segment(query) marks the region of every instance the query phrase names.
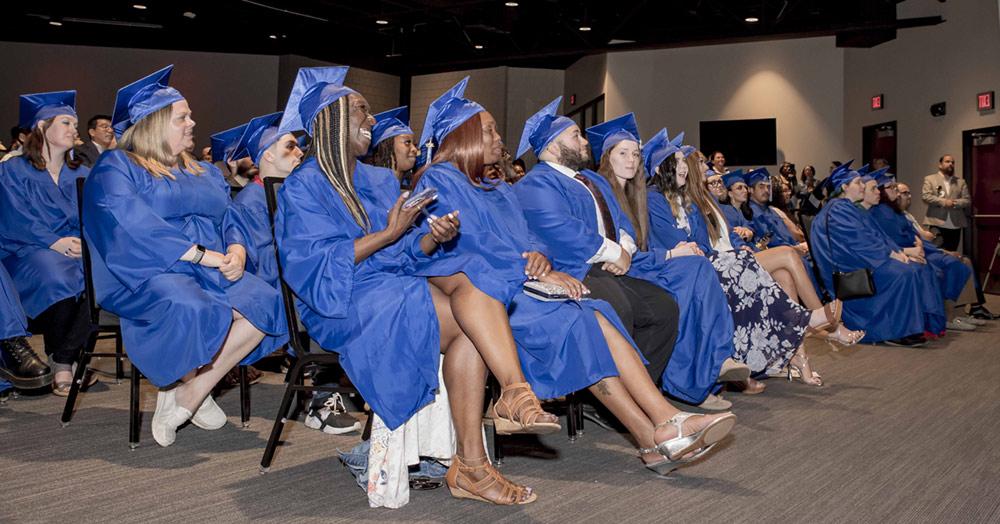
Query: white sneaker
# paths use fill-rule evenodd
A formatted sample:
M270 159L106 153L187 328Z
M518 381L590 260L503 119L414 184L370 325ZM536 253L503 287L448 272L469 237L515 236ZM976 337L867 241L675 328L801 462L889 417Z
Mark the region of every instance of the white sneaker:
M185 408L176 405L175 390L158 392L156 409L151 424L152 434L156 442L162 447L171 446L175 441L177 428L192 416L191 412Z
M210 394L206 398L191 418L192 423L198 427L207 430L216 430L222 428L227 422L227 417L223 410L219 407Z
M347 411L340 394L334 393L328 397L321 408L311 408L305 420L306 427L319 430L328 434L343 434L361 430L361 422L350 415Z
M732 403L724 399L719 395L709 394L705 401L702 402L698 407L701 409L709 411L723 411L728 410L732 407Z
M967 322L961 317L956 317L951 321L947 322L946 327L948 330L963 331L970 332L976 330L976 326L971 324Z
M984 320L978 319L971 316L964 316L956 318L975 326L984 326L988 324L988 322Z

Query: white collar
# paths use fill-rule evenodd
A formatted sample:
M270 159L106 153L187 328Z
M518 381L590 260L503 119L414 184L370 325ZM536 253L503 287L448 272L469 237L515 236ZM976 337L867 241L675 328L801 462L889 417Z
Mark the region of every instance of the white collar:
M571 178L575 178L577 172L574 171L563 165L548 161L545 161L545 163L560 173Z

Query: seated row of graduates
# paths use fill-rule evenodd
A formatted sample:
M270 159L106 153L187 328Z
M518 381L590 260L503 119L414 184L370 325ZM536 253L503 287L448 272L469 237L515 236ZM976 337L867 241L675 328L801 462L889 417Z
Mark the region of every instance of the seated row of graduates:
M284 112L253 119L238 133L229 158L251 157L263 176L290 176L280 189L274 231L280 263L309 333L322 347L341 353L343 367L377 416L395 429L435 397L440 352L459 443L447 480L454 495L513 505L536 499L531 489L510 483L488 464L480 435L486 370L495 374L504 390L493 414L498 431L543 433L558 430L558 421L537 402L589 388L630 431L648 468L662 473L701 456L730 432L736 420L732 414L692 415L670 406L659 391L697 405L719 388L720 373L727 364L752 393L764 387L747 376L793 364L806 384L822 384L801 349L806 329L827 327L847 342L863 337L838 323L839 303L822 306L797 253L789 249L758 256L740 243L707 193L694 150L662 130L641 149L632 114L582 132L572 120L557 115L558 98L527 121L517 157L532 149L541 162L513 188L486 175L503 154L494 119L484 107L463 97L467 78L432 103L418 144L428 144L413 189L436 188L437 201L405 209L396 174L414 160L413 133L398 110L376 123L363 96L343 84L346 67L300 69ZM55 125L76 123L72 103L35 104L32 125L60 160L56 173L23 161L4 169L3 179L21 178L49 188L5 195L23 216L20 225L4 220L3 241L15 230L39 251L69 259L80 270L72 246L60 252L43 235L79 236L74 187L65 181L85 176L83 233L92 251L96 300L121 318L125 346L132 360L160 390L152 423L154 439L166 447L187 419L203 429L219 429L227 419L210 395L211 388L234 364L252 362L287 342L262 187L252 183L232 201L219 169L190 157L195 123L186 99L168 84L168 67L119 90L113 120L119 147L103 154L91 172L73 168L67 149L56 148ZM560 285L579 301L537 301L521 291L527 278ZM301 130L312 138L305 161L293 134ZM16 291L30 295L30 280L12 270ZM369 153L397 170L361 163ZM51 286L55 277L38 276L39 287ZM588 170L592 150L599 172ZM782 286L770 274L783 274Z

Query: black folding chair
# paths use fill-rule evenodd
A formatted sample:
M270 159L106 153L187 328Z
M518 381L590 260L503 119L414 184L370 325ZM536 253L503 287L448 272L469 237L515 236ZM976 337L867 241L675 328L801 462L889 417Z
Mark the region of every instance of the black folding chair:
M274 243L282 300L289 330L289 344L294 353L293 357L294 363L289 368L285 378L286 386L260 465L260 473L266 473L270 467L285 424L290 420L296 420L305 406L307 399L306 394L314 392L328 392L349 394L357 394L356 389L340 386L326 386L304 385L305 373L316 366L339 366L339 355L322 349L309 336L296 311L294 294L283 279L283 269L277 254L277 243L276 238ZM265 177L264 183L268 212L273 236L274 218L277 206L277 190L285 179L278 177ZM369 417L368 421L369 429L373 417ZM293 406L292 399L298 399Z
M85 281L85 292L92 325L94 326L85 346L81 348L72 385L66 401L61 419L63 428L69 425L72 418L77 397L81 389L85 374L93 357L112 357L116 359L116 383L120 383L123 376L123 362L126 357L123 346L120 322L117 316L103 309L96 303L92 273L92 260L85 237L81 233L82 258ZM129 446L132 451L139 445L141 416L140 403L140 384L141 372L130 362ZM249 426L250 402L246 366L240 366L241 419L244 427ZM81 231L83 231L83 195L85 179L81 178L76 180L78 213ZM115 339L116 353L95 352L97 340Z
M811 270L819 286L820 296L824 304L831 302L832 298L824 283L821 272L811 245L811 227L815 219L815 215L800 215L803 234L810 252Z

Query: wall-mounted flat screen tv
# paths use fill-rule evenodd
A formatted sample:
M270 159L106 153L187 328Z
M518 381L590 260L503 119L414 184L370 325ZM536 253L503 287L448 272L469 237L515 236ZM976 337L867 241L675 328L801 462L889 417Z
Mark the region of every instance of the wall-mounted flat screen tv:
M722 151L726 158L726 164L733 166L757 166L777 164L776 130L776 119L772 118L756 119L705 121L700 122L700 148L707 156L716 151Z

